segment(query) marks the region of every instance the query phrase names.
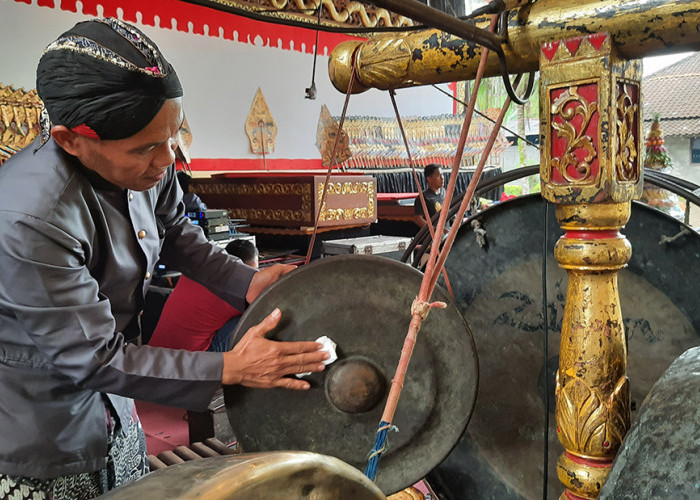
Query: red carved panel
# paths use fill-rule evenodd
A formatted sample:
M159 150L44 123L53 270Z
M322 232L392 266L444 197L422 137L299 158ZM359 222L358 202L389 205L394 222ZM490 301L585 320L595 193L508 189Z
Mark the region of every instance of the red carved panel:
M600 168L599 159L599 134L598 83L592 83L584 85L550 89L550 124L551 148L549 152L551 160L550 182L557 185L579 184L586 185L595 183L598 177Z

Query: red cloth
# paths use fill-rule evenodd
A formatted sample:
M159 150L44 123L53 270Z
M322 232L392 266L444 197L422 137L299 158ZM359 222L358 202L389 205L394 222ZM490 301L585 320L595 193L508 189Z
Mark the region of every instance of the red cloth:
M148 344L152 346L180 349L185 349L191 351L207 351L216 332L230 319L242 313L212 293L205 287L185 277L181 276L167 300L153 334Z

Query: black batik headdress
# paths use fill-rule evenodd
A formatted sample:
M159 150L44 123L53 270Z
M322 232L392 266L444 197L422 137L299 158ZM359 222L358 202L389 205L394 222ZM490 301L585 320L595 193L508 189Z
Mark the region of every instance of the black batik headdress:
M166 99L180 97L183 93L178 77L155 44L138 29L117 19L109 18L81 22L63 34L45 49L37 69L37 90L44 103L50 122L55 125L61 124L83 135L94 139L113 140L129 137L143 129L158 113ZM46 138L50 125L45 118L43 126Z

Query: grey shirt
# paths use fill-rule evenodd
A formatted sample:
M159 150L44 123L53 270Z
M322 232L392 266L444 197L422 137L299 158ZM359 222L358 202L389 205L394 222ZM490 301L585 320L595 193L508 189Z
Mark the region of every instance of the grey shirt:
M158 259L206 287L241 311L245 306L245 294L255 271L206 240L200 229L187 221L173 165L158 186L140 193L116 187L83 166L51 141L39 149L35 141L0 168L0 473L43 479L104 468L107 448L105 394L121 421L132 416L133 398L192 409L205 409L221 380L222 354L180 351L131 344L126 341L138 333L138 318L151 275Z

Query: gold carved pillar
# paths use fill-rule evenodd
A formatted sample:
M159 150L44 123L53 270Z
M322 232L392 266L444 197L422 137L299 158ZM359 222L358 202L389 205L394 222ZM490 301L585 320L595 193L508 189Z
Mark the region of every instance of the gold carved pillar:
M612 462L630 425L629 382L626 376L626 343L617 285L617 273L631 257L631 245L620 231L629 219L632 199L641 195L642 175L639 156L641 139L640 94L641 64L640 60L624 60L619 57L608 33L596 34L543 44L540 55L541 163L542 195L555 204L558 221L565 233L555 246L555 256L560 266L568 271L568 288L561 336L560 359L556 388L556 418L558 437L566 450L557 463L558 476L566 488L560 499L596 498L611 468Z

